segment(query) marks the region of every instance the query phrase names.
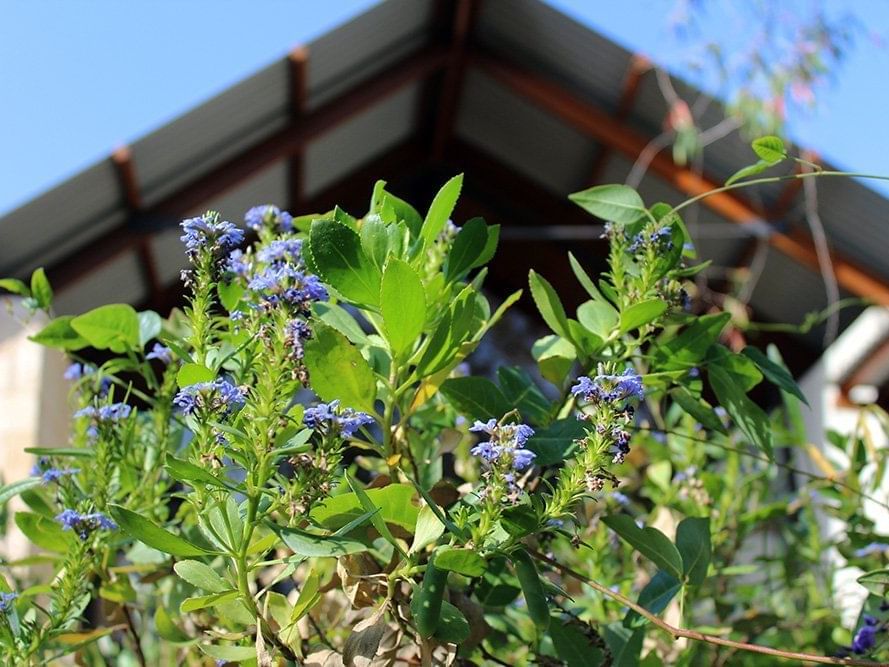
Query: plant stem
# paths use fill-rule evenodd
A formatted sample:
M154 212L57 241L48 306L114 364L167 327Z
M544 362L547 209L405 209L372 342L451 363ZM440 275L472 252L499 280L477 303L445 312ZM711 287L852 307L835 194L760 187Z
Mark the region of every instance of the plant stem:
M577 572L538 552L529 548L528 552L537 559L548 564L560 572L586 584L598 592L621 603L649 621L675 638L680 637L726 647L788 659L821 664L842 665L862 667L879 667L882 663L851 658L840 658L780 650L760 645L726 639L696 631L676 627L667 623L641 606L619 593L612 591L606 586Z
M673 208L671 213L675 213L705 198L721 193L755 185L774 183L798 179L817 177L835 177L858 178L889 181L889 176L885 176L862 173L834 171L814 171L784 176L759 178L747 181L738 182L733 184L706 191L687 200Z

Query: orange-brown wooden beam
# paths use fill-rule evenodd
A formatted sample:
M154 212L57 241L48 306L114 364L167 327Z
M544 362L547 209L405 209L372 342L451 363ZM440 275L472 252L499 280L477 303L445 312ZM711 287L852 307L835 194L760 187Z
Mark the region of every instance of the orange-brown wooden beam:
M131 150L126 145L115 150L111 157L118 179L125 203L130 215L134 215L143 210L143 202ZM150 246L150 238L147 234L138 233L134 241L135 251L137 255L142 275L148 291L148 303L154 305L161 292L162 287L157 268L157 264Z
M638 156L648 142L647 138L639 134L594 105L574 95L562 87L521 66L476 50L470 54L470 62L512 91L551 113L597 141L604 143L632 158ZM889 283L873 275L853 261L832 253L832 260L838 283L851 293L871 299L877 303L889 306ZM719 184L686 168L676 165L668 155L658 154L651 162L650 169L674 187L689 196L703 194L718 188ZM718 214L735 223L746 224L767 219L767 213L732 191L711 195L701 202ZM783 233L774 230L768 238L770 245L813 270L819 270L818 257L811 239L801 232Z
M308 95L308 64L309 52L306 46L298 46L291 51L288 56L291 124L299 123L305 114ZM305 151L301 146L290 158L288 164L288 187L289 209L295 215L301 212L301 207L305 197L304 191Z
M407 86L440 70L448 63L448 50L440 45L421 49L313 111L305 114L299 122L291 124L246 149L182 187L156 204L144 210L143 214L149 217L174 219L235 187L277 161L291 156L305 146L309 140L321 136ZM129 224L123 224L74 254L47 268L47 275L57 289L61 290L124 252L134 248L140 237Z

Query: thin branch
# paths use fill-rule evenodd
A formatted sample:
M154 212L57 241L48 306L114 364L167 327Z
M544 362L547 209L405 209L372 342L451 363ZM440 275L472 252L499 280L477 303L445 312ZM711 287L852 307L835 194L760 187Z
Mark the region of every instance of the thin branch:
M829 307L833 306L840 300L840 293L829 250L826 234L818 210L818 202L816 182L810 179L803 181L804 193L805 217L810 230L818 261L819 267L824 284ZM839 323L839 312L834 309L827 320L823 343L826 348L835 340L838 333ZM804 165L807 172L811 171L811 167Z
M755 644L736 641L674 626L664 621L641 606L619 593L614 591L594 580L563 565L541 553L529 548L528 552L538 560L546 563L563 574L571 577L586 584L598 592L626 606L675 638L684 638L745 651L763 654L785 659L824 664L853 666L858 667L879 667L884 664L866 660L832 657L781 650Z
M675 133L670 129L657 136L648 143L639 154L631 169L625 181L625 185L637 189L645 175L651 162L661 150L669 146L673 139Z

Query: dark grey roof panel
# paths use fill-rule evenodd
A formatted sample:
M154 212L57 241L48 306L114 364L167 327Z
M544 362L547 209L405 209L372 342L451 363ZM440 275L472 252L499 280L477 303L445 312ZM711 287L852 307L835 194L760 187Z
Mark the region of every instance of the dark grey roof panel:
M141 273L136 255L131 252L123 255L93 271L67 289L57 294L53 305L58 314L78 314L108 303L139 303L147 297L147 290L140 277Z
M363 15L319 38L309 44L308 77L309 94L308 107L313 109L332 99L358 82L383 70L427 41L433 13L433 0L389 0L378 5Z

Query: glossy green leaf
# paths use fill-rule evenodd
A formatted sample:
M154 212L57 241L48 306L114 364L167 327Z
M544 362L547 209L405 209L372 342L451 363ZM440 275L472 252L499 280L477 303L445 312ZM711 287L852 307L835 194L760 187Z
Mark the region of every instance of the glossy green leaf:
M571 339L567 316L558 295L550 283L544 278L531 269L529 276L529 283L532 296L536 305L544 320L553 332L560 336L569 340Z
M231 589L231 585L229 584L210 567L204 563L193 560L183 560L178 562L174 566L174 570L178 576L190 584L209 593L222 593Z
M501 366L497 373L499 386L505 397L510 404L519 409L520 413L525 420L535 425L545 426L550 422L551 403L536 385L533 379L524 369L517 367Z
M281 527L275 527L276 531L287 546L296 554L307 557L338 557L354 553L359 553L368 550L368 546L357 540L339 536L325 536L319 535L295 528Z
M658 366L661 370L687 370L697 365L707 354L718 339L721 332L731 318L731 314L723 312L717 314L702 316L676 336L659 346L656 355Z
M30 289L23 281L12 278L0 279L0 289L3 289L9 292L26 298L31 296Z
M638 604L654 614L659 614L665 610L671 601L682 588L682 581L660 569L642 590L639 595ZM624 626L628 628L636 628L644 625L649 621L631 609L626 615L623 622Z
M110 513L123 532L147 545L165 553L182 558L209 555L213 552L193 544L181 537L173 534L136 513L117 505L110 505Z
M644 203L638 193L633 189L624 185L600 185L569 195L569 199L593 215L607 221L612 221L619 224L628 224L634 222L646 214Z
M889 589L889 569L880 569L868 572L857 578L857 582L866 588L872 593L877 596L884 597Z
M683 566L683 573L690 585L701 585L706 578L711 556L710 522L708 518L689 517L682 520L677 527L676 540L676 546L682 556Z
M435 543L444 532L445 526L436 514L436 513L429 505L425 505L419 510L414 537L409 553L416 553L422 550L429 545Z
M376 380L372 370L358 349L350 343L345 336L332 328L317 322L313 329L313 336L305 344L305 362L312 380L312 389L325 401L340 400L344 407L350 407L373 413L376 394Z
M590 331L603 339L607 339L617 327L620 317L615 308L605 301L590 300L585 302L578 307L577 312L577 318L581 325Z
M139 318L135 310L127 304L110 304L99 307L72 319L70 323L72 328L85 339L93 347L97 349L107 349L117 353L121 353L131 350L138 350L140 346Z
M201 651L212 658L229 662L239 662L256 659L256 648L252 646L216 645L198 644Z
M488 227L482 218L473 218L464 224L454 241L445 264L445 277L448 282L458 279L471 269L485 250L488 236Z
M16 512L14 520L20 531L34 544L42 549L55 553L66 553L77 538L74 532L64 530L60 524L49 518L28 512Z
M717 366L712 366L707 370L710 384L720 403L745 435L749 438L750 442L760 448L771 460L773 456L771 427L767 416L763 410L748 398L734 376Z
M548 633L559 659L568 667L591 667L606 664L601 648L593 644L589 636L577 629L573 623L554 622L550 624Z
M369 519L373 526L381 536L406 558L406 554L391 532L379 507L376 506L363 487L350 475L346 472L346 479L350 487L364 510L370 514Z
M770 135L755 139L752 143L752 147L757 156L763 160L775 163L787 158L787 152L783 140L776 136Z
M365 217L361 224L359 231L359 237L364 255L378 267L382 269L388 257L390 239L386 224L376 213Z
M421 236L427 245L431 245L443 229L447 221L451 217L462 188L463 174L459 174L444 184L435 197L424 220L421 232Z
M315 302L312 306L313 315L329 326L346 336L349 341L357 345L371 345L370 339L355 319L344 307L328 302Z
M761 351L756 348L748 346L743 349L741 353L752 361L769 381L786 392L795 396L802 402L807 405L809 404L801 390L786 367L773 361Z
M654 321L664 313L668 307L668 303L660 299L653 299L635 303L630 306L620 314L620 330L622 334L639 328Z
M460 413L471 419L485 421L491 418L499 419L513 408L500 389L491 381L481 377L460 377L447 379L441 386L440 390Z
M705 428L723 433L728 433L722 421L714 411L713 407L703 399L696 397L684 387L676 387L670 391L670 395L683 410L694 418Z
M207 469L201 467L189 462L174 457L168 454L166 457L164 466L169 475L173 478L181 482L192 484L194 487L194 482L215 487L228 489L234 491L238 491L238 487L227 480L218 477Z
M607 301L580 263L573 254L569 252L568 255L571 268L580 283L593 300L604 303L608 303Z
M380 303L386 337L396 358L411 350L424 330L426 317L426 296L422 282L418 274L405 262L393 257L388 260L383 273Z
M312 224L306 250L311 256L313 266L323 281L332 287L348 300L361 305L377 306L379 302L381 275L379 267L365 254L358 234L347 226L333 220L316 220Z
M438 568L455 572L471 578L478 577L485 573L486 564L485 560L475 552L469 549L446 547L436 551L435 564Z
M414 533L419 512L414 487L410 484L390 484L384 487L364 490L366 494L385 522L399 527L410 533ZM354 492L327 497L314 506L310 513L311 520L330 530L338 530L367 513L357 496Z
M10 499L27 490L41 485L42 481L40 477L29 477L29 478L18 480L0 487L0 507L4 506Z
M49 347L71 351L75 351L88 346L89 342L70 326L74 316L61 316L51 321L39 332L29 337L30 341Z
M412 238L418 238L423 224L423 219L413 206L396 196L388 192L384 192L382 196L383 205L391 207L395 214L397 219L404 221L407 225Z
M575 347L568 341L556 335L549 335L535 341L532 347L532 355L537 362L542 376L553 384L560 386L567 376L575 362L577 354Z
M161 639L174 644L181 644L188 643L193 640L177 626L173 622L167 610L162 606L158 604L154 616L155 628Z
M500 225L487 225L487 235L484 247L481 252L472 264L471 268L475 268L483 266L492 260L495 254L498 246L500 231Z
M442 600L438 624L433 635L438 641L454 644L459 644L468 639L471 633L471 629L468 622L460 610L446 600Z
M185 363L179 370L177 374L177 383L180 388L195 384L209 382L213 381L217 375L214 372L201 364L193 363Z
M309 573L299 592L296 602L291 612L290 622L295 623L307 613L317 603L321 596L320 588L321 584L320 576L317 571L313 569Z
M725 181L725 185L728 186L751 176L757 175L774 166L776 163L764 160L760 160L755 163L744 167L740 169L733 174Z
M161 333L162 325L161 317L155 311L146 310L138 313L139 333L139 344L142 349L152 339L157 337Z
M644 556L650 560L661 569L679 579L683 576L682 557L674 544L660 531L652 527L639 527L633 518L625 514L603 517L603 522Z
M226 310L230 312L235 310L240 302L244 294L244 289L240 283L234 280L228 283L221 281L217 284L217 292L220 303Z
M43 268L38 268L32 274L30 284L30 295L36 302L39 307L43 309L47 309L51 306L53 298L53 292L50 285Z

